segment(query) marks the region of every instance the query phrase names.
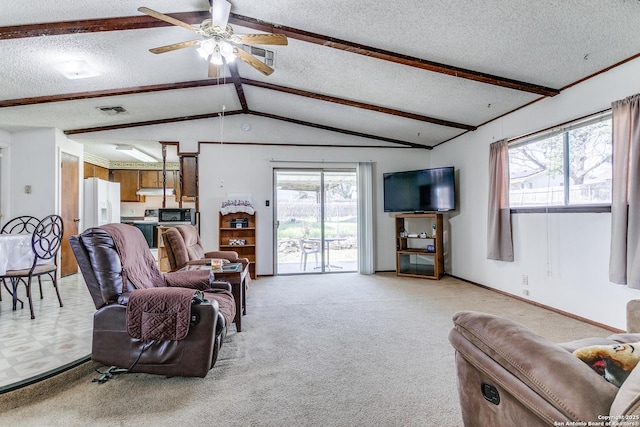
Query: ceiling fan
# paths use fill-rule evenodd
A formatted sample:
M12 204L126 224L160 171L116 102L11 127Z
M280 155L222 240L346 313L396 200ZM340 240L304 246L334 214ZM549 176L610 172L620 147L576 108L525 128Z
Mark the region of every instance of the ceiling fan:
M225 62L232 62L236 57L250 65L265 75L270 75L275 70L243 49L241 44L250 45L288 45L287 37L282 34L235 34L228 22L231 6L227 0L210 0L212 17L205 19L199 26L194 26L146 7L139 7L138 11L160 20L189 30L201 35L204 39L186 41L149 49L154 55L194 46L198 46L198 53L209 61L208 76L212 78L219 77L220 67Z

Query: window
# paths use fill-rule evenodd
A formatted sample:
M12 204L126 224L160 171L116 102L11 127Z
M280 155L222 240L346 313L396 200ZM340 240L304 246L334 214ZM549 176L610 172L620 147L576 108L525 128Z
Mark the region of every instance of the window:
M550 132L531 136L525 140L510 145L509 152L510 182L510 207L566 207L611 204L612 163L612 122L610 113L606 115L576 122Z

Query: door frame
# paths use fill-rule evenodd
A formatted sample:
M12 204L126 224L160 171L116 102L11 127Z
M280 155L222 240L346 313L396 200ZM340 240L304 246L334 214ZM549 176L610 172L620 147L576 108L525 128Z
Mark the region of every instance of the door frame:
M355 188L358 192L358 172L357 167L300 167L285 166L281 167L274 167L272 171L273 207L273 267L274 275L315 274L319 274L357 271L357 269L344 271L344 270L337 271L327 268L328 258L325 254L326 234L326 199L325 174L335 172L346 172L353 173L356 183ZM278 208L279 203L278 199L277 178L279 172L287 172L285 171L298 172L319 173L319 184L320 196L318 201L319 205L320 227L320 267L316 271L304 272L295 272L283 273L278 271L278 235L279 231ZM356 262L360 255L358 250ZM357 223L361 220L357 215Z

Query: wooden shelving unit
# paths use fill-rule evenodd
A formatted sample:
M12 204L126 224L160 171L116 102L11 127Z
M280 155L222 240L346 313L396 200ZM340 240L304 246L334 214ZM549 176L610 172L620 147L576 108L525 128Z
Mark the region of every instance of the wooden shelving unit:
M252 215L247 213L239 212L224 215L219 212L219 250L223 251L227 250L237 252L240 258L247 258L250 262L249 271L252 279L256 279L256 214ZM238 221L241 220L246 220L246 227L236 227L232 226L232 221ZM245 244L240 245L230 243L231 240L244 240Z
M395 218L396 248L396 276L403 276L434 279L440 279L444 274L443 220L442 214L432 213L425 213L421 214L397 214Z

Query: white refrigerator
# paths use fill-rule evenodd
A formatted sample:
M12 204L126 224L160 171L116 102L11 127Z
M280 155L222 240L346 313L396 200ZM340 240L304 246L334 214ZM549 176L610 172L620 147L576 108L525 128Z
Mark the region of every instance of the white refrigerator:
M110 223L116 223L120 222L120 183L108 181L96 178L88 178L84 180L84 205L83 230L88 228L102 225Z

